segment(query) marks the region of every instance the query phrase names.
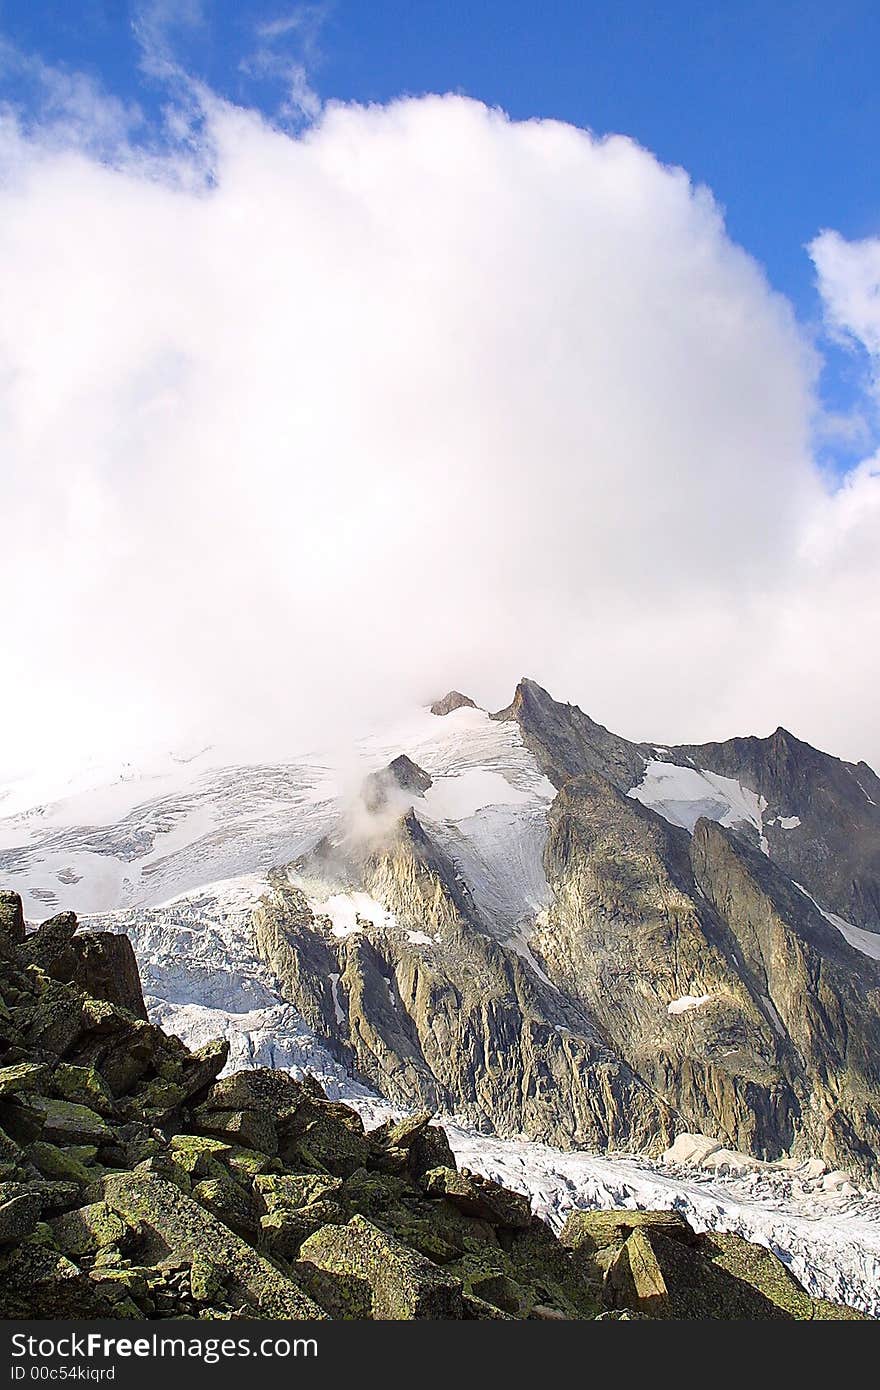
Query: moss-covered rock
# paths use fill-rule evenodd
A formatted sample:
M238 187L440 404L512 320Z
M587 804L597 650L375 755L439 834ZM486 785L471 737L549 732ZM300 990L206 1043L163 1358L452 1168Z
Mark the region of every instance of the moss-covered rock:
M530 1226L532 1219L531 1207L527 1198L466 1170L459 1172L449 1166L428 1170L424 1180L425 1190L430 1196L442 1196L464 1213L482 1218L494 1225L524 1229Z
M575 1250L593 1251L605 1248L622 1246L632 1231L637 1229L650 1233L656 1233L694 1245L697 1238L691 1227L678 1212L665 1210L654 1211L626 1210L590 1210L571 1212L559 1236L561 1243Z
M43 1114L42 1139L60 1145L93 1143L99 1146L113 1138L112 1131L102 1117L87 1105L38 1095L34 1099L33 1106Z
M120 1249L127 1243L131 1244L135 1234L130 1225L122 1219L103 1202L96 1202L69 1212L53 1220L50 1224L56 1247L73 1258L96 1254L104 1246L114 1246Z
M199 1303L210 1303L216 1300L224 1288L227 1277L225 1272L216 1264L201 1252L197 1251L193 1254L190 1270L190 1289L193 1299Z
M221 1161L231 1153L231 1146L223 1141L209 1136L177 1134L170 1141L170 1155L174 1163L180 1167L190 1179L199 1180L205 1178L223 1178L227 1172Z
M91 1164L97 1152L95 1146L73 1146L61 1147L45 1141L38 1141L29 1147L28 1156L31 1163L47 1178L87 1185L95 1181L99 1174Z
M33 1062L21 1062L10 1066L0 1067L0 1098L38 1089L50 1071L46 1064Z
M257 1111L217 1109L207 1104L197 1108L193 1113L193 1122L198 1132L225 1138L235 1147L248 1147L267 1155L275 1155L278 1150L278 1134L276 1122L270 1113Z
M158 1261L173 1250L187 1255L190 1261L198 1251L228 1273L230 1296L256 1316L295 1319L323 1318L324 1313L294 1282L258 1254L249 1243L230 1230L225 1224L169 1182L154 1174L140 1171L108 1175L104 1185L107 1204L129 1223L140 1223L145 1229L144 1253Z
M785 1319L797 1316L786 1304L745 1279L732 1275L719 1264L675 1238L638 1228L632 1230L608 1270L607 1285L610 1306L626 1307L646 1317L684 1319L720 1318L737 1319ZM811 1304L805 1295L804 1316L810 1316Z
M118 1316L112 1304L95 1289L78 1265L56 1250L33 1237L18 1244L0 1266L0 1317L22 1319L89 1318L94 1319Z
M20 1242L34 1231L42 1211L42 1201L37 1193L23 1191L4 1200L0 1200L0 1245L6 1245L13 1242Z
M388 1158L393 1171L399 1167L405 1168L413 1178L420 1178L433 1168L446 1167L454 1169L456 1165L454 1155L445 1132L439 1125L432 1123L433 1117L429 1112L422 1112L394 1123L390 1122L373 1131L370 1138L380 1158Z
M53 1095L63 1100L80 1104L88 1107L103 1117L112 1116L116 1109L113 1096L103 1078L94 1066L79 1066L61 1062L54 1070L51 1080L51 1088Z
M314 1296L334 1316L345 1318L371 1317L376 1319L457 1318L465 1316L460 1281L385 1233L361 1216L355 1216L346 1226L327 1225L303 1243L297 1267Z
M258 1220L251 1191L244 1189L225 1172L219 1177L204 1178L192 1186L192 1197L238 1234L250 1238L256 1235Z
M296 1210L318 1201L334 1197L343 1190L343 1180L330 1174L310 1174L263 1174L255 1177L253 1186L259 1200L267 1213Z
M260 1217L261 1244L273 1257L291 1263L296 1260L303 1243L307 1238L326 1225L345 1225L349 1213L336 1201L319 1199L294 1210L281 1208Z

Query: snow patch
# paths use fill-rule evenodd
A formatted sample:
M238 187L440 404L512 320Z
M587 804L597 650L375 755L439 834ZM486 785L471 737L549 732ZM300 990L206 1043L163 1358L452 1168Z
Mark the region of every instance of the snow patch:
M335 937L342 938L362 930L365 924L381 929L395 926L395 916L368 893L356 891L347 893L335 893L322 901L309 899L309 905L315 915L328 917L331 922L331 932Z
M486 807L527 805L532 799L528 791L513 785L499 772L480 768L473 768L464 772L439 778L415 804L417 815L422 808L429 819L456 822L467 820Z
M698 995L700 996L685 995L668 1003L666 1012L671 1015L681 1014L701 1007L711 999L711 994Z
M763 826L763 815L767 808L766 799L733 779L708 771L654 759L648 761L642 782L627 794L662 815L670 823L683 827L692 833L698 819L706 817L730 828L743 823L753 826L758 834L762 850L769 853Z
M334 1010L337 1024L342 1025L346 1024L346 1014L341 1002L339 991L340 974L337 973L329 975L334 1006Z
M814 897L800 883L794 882L800 892L810 900L828 922L837 929L852 947L872 959L880 961L880 934L871 932L852 924L838 915L823 909Z

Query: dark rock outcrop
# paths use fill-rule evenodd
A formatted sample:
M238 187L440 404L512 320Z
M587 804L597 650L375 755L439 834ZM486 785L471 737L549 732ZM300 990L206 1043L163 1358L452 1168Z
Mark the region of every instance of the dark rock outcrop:
M445 716L457 709L463 707L476 708L475 702L469 697L456 690L452 690L431 705L431 713L437 716Z
M407 755L398 755L387 767L369 775L365 780L361 792L362 800L368 812L374 814L394 805L396 792L408 792L414 797L421 797L432 785L432 778ZM402 805L402 800L398 795L397 804Z
M558 789L569 777L598 772L622 791L626 791L640 780L644 767L644 756L639 747L598 724L577 707L557 702L536 682L524 677L518 684L512 704L490 716L497 721L514 721L519 725L525 744L532 752L545 775Z
M21 944L25 938L25 923L21 898L18 893L8 890L0 890L0 949L3 945L10 946Z

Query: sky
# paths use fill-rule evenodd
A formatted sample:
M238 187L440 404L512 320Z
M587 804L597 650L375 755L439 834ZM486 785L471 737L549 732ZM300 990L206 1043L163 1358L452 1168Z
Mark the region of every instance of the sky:
M690 741L785 726L840 755L880 763L876 705L880 568L877 365L880 352L880 201L876 160L880 11L870 3L682 4L232 4L222 0L0 0L0 561L6 641L20 672L0 695L0 774L39 759L76 759L211 734L278 748L347 734L388 707L457 686L500 706L524 672L630 737Z

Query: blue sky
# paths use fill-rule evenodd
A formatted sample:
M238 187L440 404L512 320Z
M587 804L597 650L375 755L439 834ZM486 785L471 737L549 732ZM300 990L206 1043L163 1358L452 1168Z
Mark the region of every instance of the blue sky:
M803 246L828 225L854 240L880 231L880 167L875 155L880 118L880 7L868 0L773 0L710 4L547 0L541 7L521 0L481 0L477 3L339 0L300 6L265 0L0 0L0 34L18 50L63 68L88 72L109 91L144 111L146 132L157 125L167 91L144 57L144 44L166 43L166 55L231 99L277 114L284 95L280 73L288 60L302 65L307 83L322 100L385 101L405 93L459 91L503 108L514 117L551 116L600 132L631 134L664 161L684 166L696 181L707 182L724 208L730 233L763 264L774 287L790 297L804 323L819 320L813 268ZM863 371L861 360L824 342L823 396L832 409L844 410L855 401ZM7 63L3 95L28 103L28 90ZM848 462L847 446L837 443L837 465Z

